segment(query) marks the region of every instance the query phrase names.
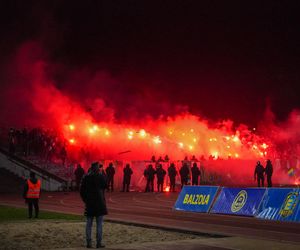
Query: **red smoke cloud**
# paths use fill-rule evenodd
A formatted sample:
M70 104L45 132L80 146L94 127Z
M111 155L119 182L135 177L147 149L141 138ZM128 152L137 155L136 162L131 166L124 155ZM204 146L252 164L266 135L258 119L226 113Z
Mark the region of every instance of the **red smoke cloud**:
M226 163L225 161L213 164L214 170L225 175L233 175L239 173L247 176L248 180L252 178L254 165L257 159L285 157L291 156L295 158L299 153L300 138L299 133L300 117L299 113L295 111L286 123L275 125L274 121L269 119L262 127L263 134L258 135L259 131L254 131L243 124L236 128L231 120L214 123L191 114L186 111L186 107L172 106L165 100L159 103L145 92L140 94L122 89L118 89L119 83L108 74L102 71L93 74L86 70L67 70L61 65L57 65L47 61L43 51L35 42L23 44L8 67L7 82L4 91L2 117L5 117L6 125L15 124L21 126L44 127L54 129L68 142L69 156L79 161L79 152L83 148L91 153L93 159L148 160L152 155L161 156L168 154L171 160L181 160L186 156L194 155L198 158L225 159L239 159L245 162ZM288 144L296 145L292 152L288 152L285 147ZM162 115L152 118L152 110ZM140 110L144 107L145 112L141 115ZM236 166L240 164L247 164L244 166Z

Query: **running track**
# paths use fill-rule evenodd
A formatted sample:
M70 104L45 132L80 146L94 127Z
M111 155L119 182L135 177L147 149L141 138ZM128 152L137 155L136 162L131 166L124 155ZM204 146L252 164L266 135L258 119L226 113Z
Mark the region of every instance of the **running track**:
M285 223L273 221L258 220L254 218L222 215L191 213L172 210L172 208L177 198L178 193L143 193L133 192L129 193L115 192L106 194L107 203L109 214L106 218L106 220L120 221L128 223L143 224L171 229L190 231L199 233L219 235L248 237L251 238L259 238L280 241L296 242L300 244L300 223ZM55 211L76 214L83 214L84 207L78 193L74 192L67 193L55 192L47 192L42 195L40 202L40 206L41 210ZM14 194L6 195L0 193L0 204L12 205L19 207L25 207L25 204L21 197Z

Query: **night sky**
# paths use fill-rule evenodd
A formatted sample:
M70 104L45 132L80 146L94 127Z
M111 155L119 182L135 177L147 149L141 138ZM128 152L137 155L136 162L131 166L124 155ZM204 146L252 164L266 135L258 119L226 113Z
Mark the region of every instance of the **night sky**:
M106 72L110 80L99 85L108 85L113 82L112 86L98 86L104 94L103 98L109 106L117 110L117 116L123 117L122 106L136 108L136 112L141 116L145 114L156 116L168 111L160 108L160 103L165 103L171 114L177 105L193 113L215 120L230 118L237 122L254 124L262 119L268 101L279 120L284 120L293 109L300 108L299 84L300 48L300 9L296 1L234 1L190 1L144 1L140 0L120 1L63 1L59 0L45 1L29 1L3 0L0 4L0 45L1 87L7 87L5 67L18 48L25 42L34 41L39 43L47 55L47 59L54 65L59 65L55 71L56 84L58 88L67 91L78 99L87 94L84 90L85 82L74 79L72 88L65 76L78 71L87 71L91 74L98 71Z

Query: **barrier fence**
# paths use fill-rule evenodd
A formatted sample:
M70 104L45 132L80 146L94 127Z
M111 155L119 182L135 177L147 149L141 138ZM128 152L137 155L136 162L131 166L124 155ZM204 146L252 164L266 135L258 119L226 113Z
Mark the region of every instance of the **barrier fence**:
M225 214L233 214L245 216L255 216L259 206L264 196L266 189L264 188L231 188L223 187L217 198L217 199L212 208L210 213Z
M174 206L175 211L176 210L206 213L223 214L255 217L261 219L300 222L300 206L299 202L300 190L299 188L232 188L212 186L184 186L180 193Z
M214 200L216 195L219 188L220 187L212 186L184 186L175 204L174 209L179 210L191 211L196 212L200 212L207 213L209 210Z
M273 188L271 189L267 189L264 199L258 211L257 218L272 220L289 221L295 221L300 222L300 215L299 194L300 190L291 188Z

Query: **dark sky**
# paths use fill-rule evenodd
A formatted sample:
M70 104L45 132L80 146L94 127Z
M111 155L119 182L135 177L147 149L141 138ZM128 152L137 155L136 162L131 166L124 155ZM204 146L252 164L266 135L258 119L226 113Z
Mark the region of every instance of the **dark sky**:
M0 4L0 62L1 68L21 44L30 40L39 41L47 53L50 61L63 65L65 69L72 70L87 68L92 71L105 70L120 84L125 100L127 95L133 98L139 95L154 96L150 101L159 102L164 99L172 104L187 105L190 111L214 119L231 118L238 122L253 124L262 119L267 99L270 100L272 108L279 119L284 119L291 110L300 107L299 85L300 47L300 11L298 1L214 1L175 1L144 1L140 0L104 1L95 0L75 1L54 0L50 1L29 1L3 0ZM57 83L60 88L64 88L63 80Z

